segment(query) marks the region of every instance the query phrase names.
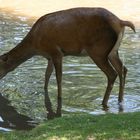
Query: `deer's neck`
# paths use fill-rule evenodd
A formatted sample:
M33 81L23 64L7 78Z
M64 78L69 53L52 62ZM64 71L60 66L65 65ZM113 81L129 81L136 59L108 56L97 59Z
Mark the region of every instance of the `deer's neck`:
M32 48L30 47L32 46L27 46L29 45L22 42L20 43L14 48L6 54L4 55L7 55L7 59L6 63L7 67L7 71L11 71L13 70L18 66L30 58L34 55L34 52Z

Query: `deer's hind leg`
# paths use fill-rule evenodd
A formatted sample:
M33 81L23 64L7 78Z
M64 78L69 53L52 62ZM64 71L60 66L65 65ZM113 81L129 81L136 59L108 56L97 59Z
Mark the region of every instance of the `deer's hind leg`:
M123 101L124 90L125 82L127 71L127 69L123 64L119 57L118 51L114 52L113 52L109 55L109 59L111 63L117 72L119 76L120 83L119 90L119 94L118 101L121 102Z
M124 33L124 29L119 33L118 38L116 42L116 43L111 51L108 56L109 60L116 71L118 73L120 82L119 90L119 94L118 101L121 102L123 101L124 88L125 84L125 80L127 72L127 69L123 64L119 57L118 50L119 47L122 40L123 35Z
M117 76L117 73L116 72L110 63L108 59L108 56L107 55L103 55L99 56L92 51L90 50L91 51L87 51L92 60L93 60L100 69L104 72L106 76L108 81L107 86L104 97L102 103L103 107L107 107L107 103L109 99L110 94L112 89Z
M86 49L87 52L92 59L96 64L105 74L108 80L106 89L102 103L103 106L106 107L107 107L107 105L111 91L112 91L113 86L118 74L111 64L108 58L108 56L111 51L117 40L117 36L115 32L111 29L107 29L105 30L96 36L95 35L95 40L93 37L93 41L91 38L90 44Z

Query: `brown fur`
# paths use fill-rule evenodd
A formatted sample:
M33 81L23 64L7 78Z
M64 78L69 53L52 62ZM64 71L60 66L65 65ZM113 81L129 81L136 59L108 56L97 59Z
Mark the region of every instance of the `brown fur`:
M13 49L4 55L0 56L0 76L1 78L7 74L8 72L13 70L19 65L28 59L35 55L40 55L45 57L48 61L48 66L46 71L45 86L45 103L48 113L48 118L52 118L56 116L61 116L61 110L62 104L61 98L62 90L61 86L62 76L62 60L63 56L71 55L75 56L79 56L88 55L106 75L108 79L108 83L104 98L102 104L106 107L109 97L110 93L117 75L119 75L120 81L119 101L121 102L123 98L123 92L126 74L127 70L119 58L118 51L121 40L123 36L124 27L127 26L135 31L134 25L128 21L123 21L107 10L102 8L75 8L73 9L65 10L45 15L38 20L24 39ZM58 87L58 105L56 114L53 112L48 94L48 84L50 76L53 70L53 67L55 67Z

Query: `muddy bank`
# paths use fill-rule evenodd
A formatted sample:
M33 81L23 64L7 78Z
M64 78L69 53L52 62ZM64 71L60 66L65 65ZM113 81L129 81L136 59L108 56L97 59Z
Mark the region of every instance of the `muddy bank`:
M0 0L0 9L11 13L18 14L24 14L25 16L29 16L35 18L37 18L47 13L64 9L75 7L102 7L106 8L110 10L118 16L123 19L131 20L133 22L137 25L140 25L140 1L138 0L133 1L127 0L114 0L110 1L106 0L102 1L102 0L95 1L79 0L77 1L73 0L69 1L65 0L39 0L41 1L35 0L31 0L27 2L26 2L23 0L13 0L11 3L11 0Z

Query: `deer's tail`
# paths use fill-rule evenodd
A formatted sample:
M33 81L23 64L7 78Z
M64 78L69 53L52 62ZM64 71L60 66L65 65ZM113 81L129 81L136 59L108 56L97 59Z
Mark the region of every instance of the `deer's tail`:
M121 25L124 26L128 26L129 27L136 33L135 27L133 23L129 21L121 21Z

